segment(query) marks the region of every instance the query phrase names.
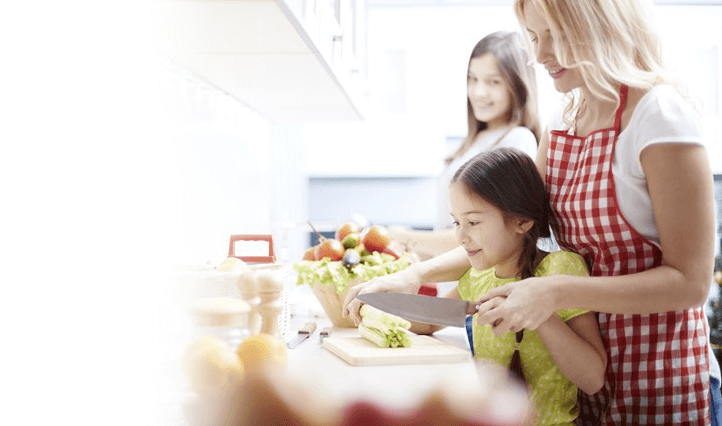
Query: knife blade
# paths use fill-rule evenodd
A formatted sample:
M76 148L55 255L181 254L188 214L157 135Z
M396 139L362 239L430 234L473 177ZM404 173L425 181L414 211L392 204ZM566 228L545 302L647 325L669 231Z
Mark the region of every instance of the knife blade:
M303 327L299 329L298 333L292 340L287 343L288 348L292 349L297 347L302 342L310 337L311 333L315 330L316 326L316 322L307 322Z
M459 327L465 327L466 316L473 314L478 310L479 304L471 302L431 296L400 293L382 293L368 293L355 296L359 300L385 312L407 319L423 323Z

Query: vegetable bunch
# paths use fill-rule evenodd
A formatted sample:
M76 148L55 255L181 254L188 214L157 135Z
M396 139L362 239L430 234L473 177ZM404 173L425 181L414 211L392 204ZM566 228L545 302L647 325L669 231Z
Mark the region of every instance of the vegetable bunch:
M386 348L409 347L413 344L407 330L412 326L410 322L402 318L382 311L366 304L363 304L360 310L362 321L358 326L359 335L379 347Z
M411 262L407 253L398 259L386 253L373 252L375 253L361 256L360 262L351 267L345 266L342 261L333 261L328 258L315 261L306 260L298 262L293 265L294 269L297 273L297 285L311 284L334 285L337 294L341 295L347 290L351 281L360 282L365 282L375 277L390 274L407 268Z

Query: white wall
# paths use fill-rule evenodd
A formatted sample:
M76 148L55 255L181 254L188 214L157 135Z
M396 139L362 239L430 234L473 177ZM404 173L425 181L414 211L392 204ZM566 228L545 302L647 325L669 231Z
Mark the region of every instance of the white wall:
M722 174L722 33L719 29L719 25L722 20L722 4L715 6L698 6L694 7L674 6L656 6L655 11L659 29L663 39L663 50L668 68L678 77L692 99L698 103L707 137L707 148L714 174Z
M174 243L172 247L179 264L199 264L227 254L229 235L233 233L256 233L270 230L269 202L270 184L267 179L270 173L270 124L243 105L178 68L166 63L161 78L168 121L165 128L176 145L172 151L178 201L177 212L178 223L174 225Z

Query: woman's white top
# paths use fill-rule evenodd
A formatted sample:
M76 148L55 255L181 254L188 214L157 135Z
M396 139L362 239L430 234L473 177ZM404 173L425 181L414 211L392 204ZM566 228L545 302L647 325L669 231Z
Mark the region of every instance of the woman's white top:
M481 152L498 147L511 147L519 149L527 153L533 160L536 156L537 146L537 141L532 131L525 127L515 127L497 143L497 139L501 136L506 129L501 129L487 133L482 137L478 137L474 144L461 156L448 165L441 174L437 181L437 214L434 229L438 230L449 229L452 225L448 195L448 187L452 177L459 167L474 156Z
M629 122L619 135L615 149L612 168L619 209L631 226L650 241L659 246L659 238L649 193L647 187L647 180L641 165L641 151L651 145L661 143L675 143L704 144L700 120L690 104L670 85L662 84L654 87L640 99ZM551 130L566 130L559 112L552 121Z

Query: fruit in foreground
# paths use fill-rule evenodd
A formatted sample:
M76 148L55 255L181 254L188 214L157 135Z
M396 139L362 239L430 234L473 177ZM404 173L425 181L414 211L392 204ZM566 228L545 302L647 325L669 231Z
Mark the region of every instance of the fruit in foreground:
M215 336L204 336L194 340L187 346L182 359L182 366L185 377L192 390L196 392L199 396L211 398L220 395L242 380L244 373L243 365L233 349L228 343Z
M236 352L238 357L242 363L245 370L249 372L259 372L267 368L285 367L287 360L287 356L285 343L280 339L274 337L268 334L262 333L247 338L240 344Z
M391 240L388 231L385 227L378 225L372 225L363 237L363 243L366 249L371 253L375 251L382 253Z
M316 254L317 261L326 257L330 258L330 260L335 261L341 260L345 252L345 249L343 245L339 240L333 239L324 239L319 245Z

